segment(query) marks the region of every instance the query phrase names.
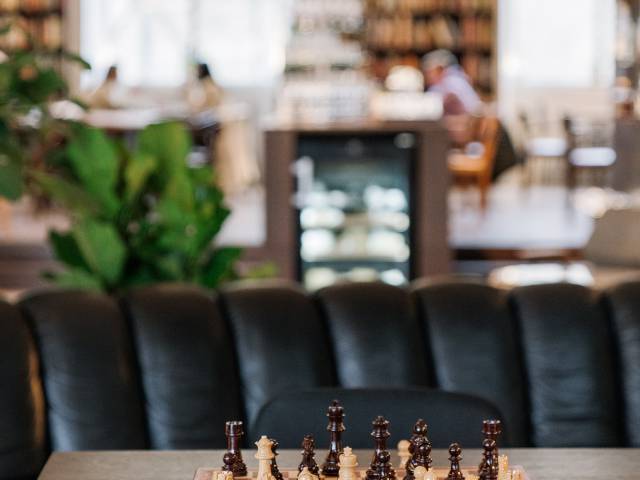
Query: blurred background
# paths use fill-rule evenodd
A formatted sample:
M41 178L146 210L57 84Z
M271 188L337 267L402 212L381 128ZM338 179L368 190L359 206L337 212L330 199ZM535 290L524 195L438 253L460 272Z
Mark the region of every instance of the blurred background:
M192 132L191 164L211 164L230 212L214 244L242 248L237 267L242 275L277 276L301 280L310 290L348 280L378 280L401 286L420 276L455 273L484 276L493 285L505 287L559 281L602 287L640 269L638 207L640 203L639 2L629 0L226 0L1 0L0 16L10 30L2 36L3 51L42 49L62 59L56 65L69 87L69 98L79 99L87 109L60 100L51 108L54 118L80 119L130 146L147 125L174 118L186 123ZM45 283L41 271L57 268L47 231L69 229L69 211L53 202L42 206L28 194L0 205L0 289L10 294ZM92 66L89 70L62 60L63 52L76 52Z

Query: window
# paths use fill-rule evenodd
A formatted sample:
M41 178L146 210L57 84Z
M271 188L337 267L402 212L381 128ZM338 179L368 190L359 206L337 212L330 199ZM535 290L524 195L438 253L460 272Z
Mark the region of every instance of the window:
M288 36L292 0L81 0L81 54L93 65L93 70L84 74L81 85L85 88L94 87L102 81L109 66L117 65L122 83L133 86L177 87L188 79L189 65L197 61L207 62L216 78L222 85L235 86L263 85L273 83L284 70L284 50Z
M585 87L608 86L612 84L614 75L614 40L616 7L615 0L501 0L499 23L500 72L501 80L524 87Z

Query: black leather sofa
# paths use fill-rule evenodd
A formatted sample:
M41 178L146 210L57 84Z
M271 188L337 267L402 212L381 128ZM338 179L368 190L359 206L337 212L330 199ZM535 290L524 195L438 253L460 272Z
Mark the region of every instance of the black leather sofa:
M30 295L17 305L0 303L0 478L27 478L36 474L51 450L221 448L224 444L223 421L232 418L245 419L251 439L255 422L266 424L260 408L276 411L279 397L320 387L360 389L369 408L377 402L374 388L413 393L388 395L387 406L403 398L422 398L421 388L463 393L453 400L432 400L432 405L472 405L475 397L483 398L489 413L495 404L503 418L511 446L640 446L640 282L626 283L602 294L569 284L527 287L506 292L475 283L454 281L435 283L419 282L405 290L379 284L337 285L310 296L294 285L276 283L234 286L216 294L187 286L168 285L136 290L118 299L87 292L45 292ZM304 397L312 403L316 397L307 393L290 400L304 412ZM300 411L282 421L296 423Z

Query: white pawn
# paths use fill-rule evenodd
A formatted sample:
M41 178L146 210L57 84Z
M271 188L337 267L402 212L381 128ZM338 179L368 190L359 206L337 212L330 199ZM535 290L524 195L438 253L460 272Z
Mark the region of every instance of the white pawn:
M428 471L425 467L421 466L419 466L414 469L414 474L415 480L436 480L436 478L432 470Z
M221 471L220 473L219 471L216 477L216 480L233 480L233 473L230 471Z
M256 480L276 480L271 473L271 461L275 456L272 450L273 442L263 435L255 444L258 449L254 457L258 460L258 470Z
M345 447L342 454L339 457L339 480L357 480L356 466L358 466L357 459L356 455L352 453L352 447Z
M411 453L409 452L410 442L405 439L399 441L397 447L400 460L398 467L400 469L405 469L408 461L411 457Z
M309 471L308 467L304 467L302 471L300 472L298 476L298 480L319 480L319 477L315 475Z

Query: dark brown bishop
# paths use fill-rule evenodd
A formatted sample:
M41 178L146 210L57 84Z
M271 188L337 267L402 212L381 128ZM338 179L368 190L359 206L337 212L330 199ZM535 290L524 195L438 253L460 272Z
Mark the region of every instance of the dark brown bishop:
M383 416L379 416L372 422L373 428L371 435L374 440L374 453L372 461L369 468L366 472L366 480L395 480L395 472L391 464L391 456L387 449L387 440L390 436L389 427L389 423Z
M330 434L330 441L328 454L322 467L322 474L326 477L337 477L339 474L339 457L343 450L341 440L342 432L346 430L343 422L344 416L344 410L337 400L334 400L329 407L327 412L328 422L327 429Z
M458 443L454 443L450 445L448 452L449 451L450 470L447 476L447 480L465 480L465 477L460 469L460 465L462 449Z
M302 453L301 451L302 458L301 462L298 467L298 472L300 472L306 467L308 468L309 472L315 475L319 475L319 469L314 457L315 457L315 443L314 439L312 435L305 435L302 442Z
M502 428L501 421L497 419L488 419L483 421L483 425L482 432L484 439L490 439L495 441L494 453L493 458L495 465L498 465L498 458L499 454L497 445L499 436L502 432ZM481 476L484 468L485 459L484 454L478 467L478 475Z
M419 419L414 426L410 440L409 452L411 453L411 457L408 461L406 467L406 472L404 480L414 480L414 471L417 466L422 466L428 470L431 468L432 462L430 455L432 447L431 443L427 437L427 424L421 419Z
M273 459L271 461L271 473L276 480L283 480L283 474L279 470L277 463L277 458L278 454L277 450L279 445L276 439L270 439L272 443L272 451L274 455Z
M244 434L242 421L227 421L225 424L225 433L227 440L227 451L223 458L223 471L231 471L235 477L247 475L247 468L243 460L240 448L241 440Z

